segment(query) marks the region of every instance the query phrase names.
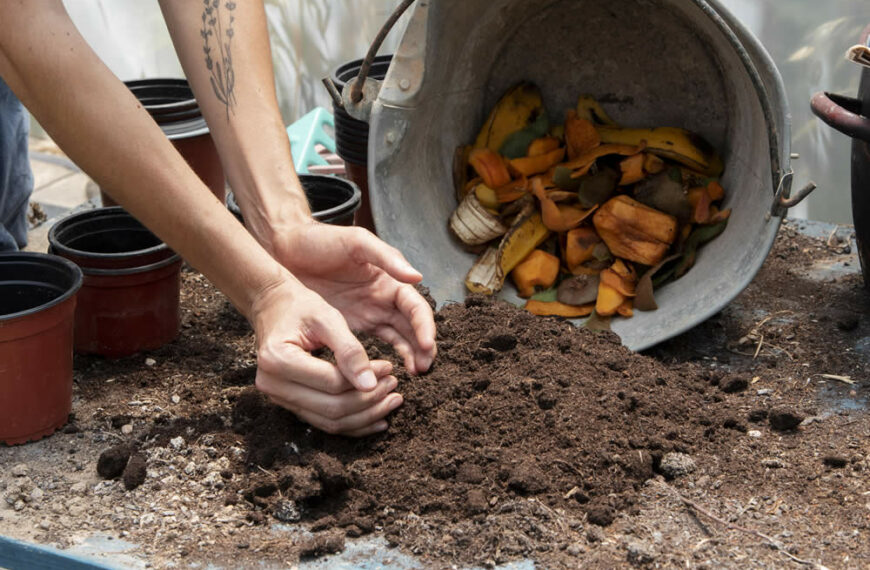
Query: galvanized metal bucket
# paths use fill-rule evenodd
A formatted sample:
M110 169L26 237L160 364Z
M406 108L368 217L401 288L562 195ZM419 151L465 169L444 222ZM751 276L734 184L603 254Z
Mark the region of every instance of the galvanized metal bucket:
M813 188L811 184L790 201L790 119L782 83L774 64L757 40L717 2L698 0L566 0L469 2L462 0L418 1L372 110L369 155L373 214L381 237L401 250L420 271L438 304L465 299L463 278L475 259L448 234L447 219L456 205L452 183L452 159L457 146L472 141L488 110L508 87L521 80L532 80L542 88L546 106L553 115L573 106L579 93L595 95L616 120L630 126L680 126L700 133L720 150L727 165L722 183L728 193L724 206L734 210L726 232L701 250L696 266L680 279L657 291L658 310L615 321L612 328L629 348L641 350L687 330L721 310L747 286L766 259L785 211ZM500 294L509 301L521 302L510 285Z

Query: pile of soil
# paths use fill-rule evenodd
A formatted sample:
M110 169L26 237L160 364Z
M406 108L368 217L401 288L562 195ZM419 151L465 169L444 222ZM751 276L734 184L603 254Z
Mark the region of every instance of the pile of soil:
M77 356L75 420L66 432L35 445L0 450L0 461L28 465L16 475L0 475L0 489L11 509L0 510L0 533L16 535L20 522L32 521L39 542L70 543L72 529L105 532L138 542L155 563L202 561L286 561L341 551L346 540L370 534L433 565L494 565L529 557L548 567L639 565L782 565L791 559L861 566L870 562L870 545L863 486L870 421L862 407L832 408L830 402L864 402L868 358L857 349L870 330L864 318L870 303L857 273L822 281L803 276L822 258L852 263L847 243L808 239L786 226L760 276L733 305L697 328L642 355L627 351L612 333L588 331L555 318L538 318L508 304L476 296L437 312L439 356L428 375L415 377L396 367L405 404L391 416L388 433L360 440L330 436L309 427L253 390L255 362L249 326L199 274L184 272L182 336L172 344L148 355L116 361ZM371 357L397 360L391 348L373 339L363 339ZM270 528L277 523L306 529L282 537ZM45 464L26 451L40 446ZM50 496L32 498L37 487Z

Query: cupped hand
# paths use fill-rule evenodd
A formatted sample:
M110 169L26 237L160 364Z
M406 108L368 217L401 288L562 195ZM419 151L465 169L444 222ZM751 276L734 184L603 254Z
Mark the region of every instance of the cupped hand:
M342 314L351 328L372 334L393 345L404 361L406 369L414 375L428 370L436 354L434 317L430 306L413 285L423 277L410 265L401 253L362 228L335 226L313 222L299 225L282 233L273 244L273 256L309 288L315 291Z
M340 312L288 274L281 282L259 295L253 304L251 319L256 332L258 366L255 385L276 403L288 409L304 421L326 432L360 437L387 429L386 416L402 404L402 396L394 391L399 381L391 375L392 365L385 361L369 361L364 349L350 330ZM335 353L336 365L312 356L310 352L325 345Z

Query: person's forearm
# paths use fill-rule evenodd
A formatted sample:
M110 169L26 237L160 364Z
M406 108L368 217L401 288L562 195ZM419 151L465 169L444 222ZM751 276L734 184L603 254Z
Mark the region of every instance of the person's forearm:
M34 2L22 0L4 3L0 9L0 74L61 148L87 173L129 211L214 282L247 316L258 293L286 278L287 274L251 237L213 196L180 156L130 92L102 63L87 45L73 25L59 0Z
M288 139L277 104L268 35L263 5L258 1L232 2L220 1L200 2L161 0L160 4L185 72L208 123L232 189L237 196L248 227L263 246L272 252L273 236L285 229L310 219L309 208L295 172Z

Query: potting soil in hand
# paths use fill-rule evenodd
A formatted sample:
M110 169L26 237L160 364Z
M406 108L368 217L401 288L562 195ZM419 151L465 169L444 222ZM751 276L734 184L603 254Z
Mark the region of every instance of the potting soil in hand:
M230 554L235 564L289 561L340 552L348 540L367 535L419 558L424 565L493 565L530 558L547 567L638 565L786 565L791 558L827 559L828 553L813 546L823 531L835 559L868 560L866 508L861 493L869 422L862 411L831 413L819 402L831 394L863 399L863 388L812 375L823 373L847 379L866 372L866 361L846 350L868 327L859 316L869 307L857 275L826 283L800 277L817 259L841 256L845 250L786 231L758 281L725 313L645 356L628 352L611 332L593 332L554 318L536 317L506 303L476 296L437 312L439 355L429 374L414 377L395 367L405 404L391 416L388 433L359 440L325 435L271 404L252 387L255 371L251 331L225 300L196 273L184 272L184 333L175 343L151 354L118 361L77 358L76 419L68 430L42 443L42 455L59 454L56 464L27 463L27 448L0 449L0 460L27 464L27 475L1 477L0 489L13 506L0 512L7 522L48 520L36 539L64 543L73 529L109 532L141 544L152 561L224 562ZM59 504L22 499L46 481L54 481ZM364 337L370 357L396 359L391 347ZM285 534L271 528L277 523L307 530ZM105 473L101 482L95 468L102 454ZM745 531L752 526L777 545ZM63 461L73 461L74 468L63 474Z

